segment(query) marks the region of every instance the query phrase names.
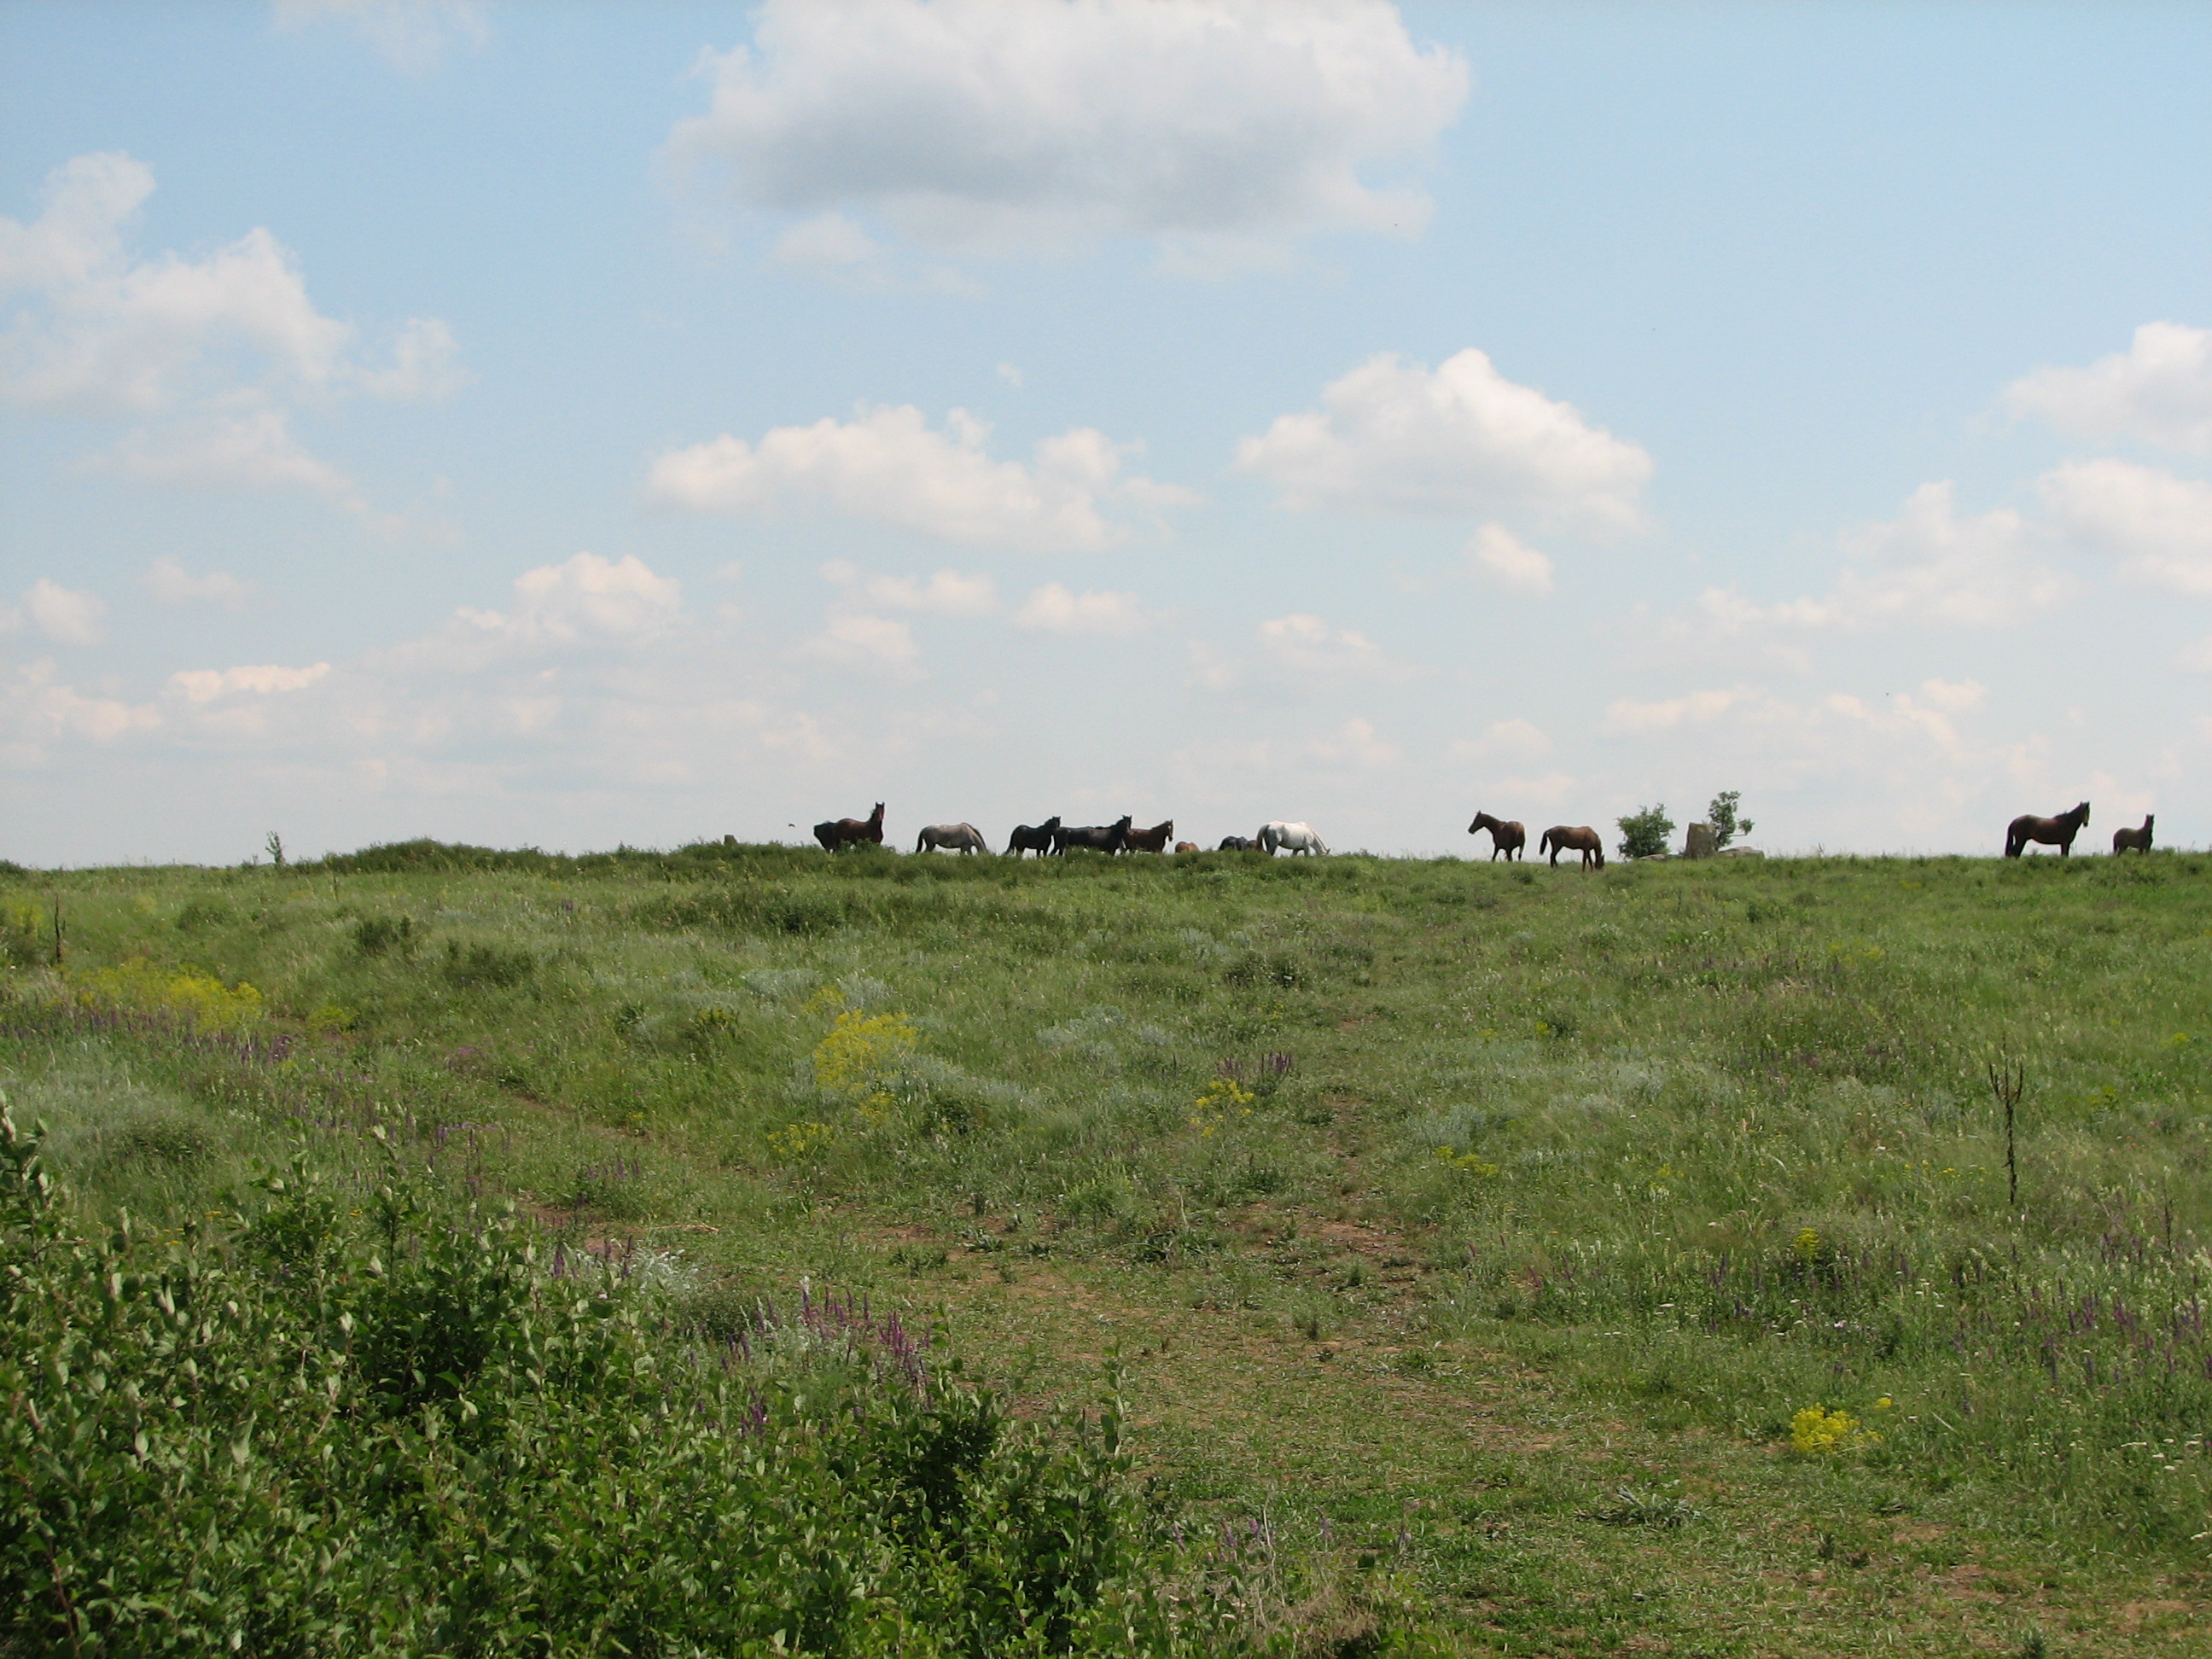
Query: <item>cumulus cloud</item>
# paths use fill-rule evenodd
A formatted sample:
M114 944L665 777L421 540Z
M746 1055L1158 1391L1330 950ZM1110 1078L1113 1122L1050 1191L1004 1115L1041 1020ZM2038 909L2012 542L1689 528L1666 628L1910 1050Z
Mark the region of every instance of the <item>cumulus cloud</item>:
M1490 723L1477 739L1455 741L1451 747L1455 758L1476 759L1502 756L1537 757L1551 752L1554 746L1552 739L1532 722L1521 717Z
M2039 480L2039 489L2056 526L2066 533L2121 561L2122 573L2136 580L2200 597L2212 597L2212 483L2180 478L2167 471L2112 458L2063 465Z
M1314 759L1323 763L1367 771L1387 770L1398 766L1403 757L1401 746L1382 737L1371 721L1354 717L1309 741L1306 752Z
M1906 737L1958 753L1966 746L1953 718L1981 706L1985 690L1975 682L1950 683L1931 678L1913 693L1899 693L1875 702L1848 693L1833 693L1803 702L1778 697L1763 687L1749 684L1698 690L1663 700L1618 699L1607 706L1599 729L1606 736L1648 739L1674 732L1693 736L1718 727L1762 733L1780 744L1798 741L1817 744L1822 732L1850 730L1893 737Z
M1541 598L1553 591L1553 562L1547 556L1525 544L1501 526L1493 523L1484 525L1469 542L1464 553L1479 579L1497 590L1520 597Z
M104 601L94 593L66 588L43 576L34 580L21 597L19 609L0 605L0 634L30 627L57 644L90 645L100 641L106 607Z
M823 566L822 575L852 595L880 608L909 611L935 615L974 617L993 615L1000 608L995 584L987 574L965 574L949 569L937 571L926 580L909 575L897 576L864 573L848 561L837 560Z
M2176 452L2212 456L2212 331L2168 321L2156 321L2137 327L2130 351L2104 357L2085 368L2048 368L2026 376L2008 388L2004 399L2013 412L2040 416L2062 431L2093 437L2129 436Z
M661 631L676 620L682 608L681 586L673 579L660 577L633 554L616 562L585 550L562 563L535 568L515 580L513 605L505 612L462 608L456 615L465 629L495 640L528 644L644 639Z
M321 313L309 296L296 260L267 228L258 228L200 258L135 252L129 237L139 210L155 187L152 170L127 155L109 152L77 156L47 176L40 216L27 222L0 216L0 398L40 411L155 421L126 438L104 461L122 475L143 482L216 487L302 487L347 500L350 490L340 471L305 452L289 432L289 404L351 393L401 400L441 397L460 383L451 330L435 319L413 319L399 328L386 362L362 357L352 325Z
M865 210L915 241L968 251L1056 250L1109 235L1161 238L1200 255L1329 230L1416 234L1431 207L1418 188L1375 181L1374 173L1420 161L1468 97L1468 67L1449 50L1415 47L1394 6L1373 0L1190 0L1171 6L1136 0L1019 5L986 0L771 0L756 15L752 44L704 60L714 88L710 110L675 127L669 155L686 172L711 169L742 205L797 216Z
M800 646L800 653L830 662L903 675L915 672L921 653L906 621L860 613L838 612L828 617L823 631Z
M1723 634L1775 627L1852 633L1893 626L1947 626L1993 629L2010 626L2057 605L2074 587L2064 573L2048 562L2049 532L2008 507L1965 519L1957 515L1952 483L1940 481L1917 489L1897 520L1851 532L1842 538L1846 563L1830 594L1768 605L1747 599L1734 589L1708 588L1697 603L1704 624Z
M730 435L665 453L653 461L646 487L648 498L659 503L703 512L766 514L793 503L817 505L964 546L1036 552L1094 550L1113 545L1131 533L1125 517L1109 517L1115 507L1146 515L1200 500L1193 493L1121 470L1129 449L1091 428L1075 428L1040 442L1031 465L993 459L987 450L989 426L955 409L944 432L931 428L920 409L863 406L853 422L823 419L811 426L774 428L756 445Z
M1028 629L1066 635L1132 635L1152 625L1158 618L1146 611L1136 593L1091 591L1078 593L1055 582L1034 590L1012 619L1016 626Z
M174 693L192 704L205 704L222 697L240 693L263 696L302 690L317 683L331 672L327 661L296 667L275 665L242 665L223 670L183 670L170 675L168 684Z
M490 37L484 6L477 0L274 0L274 14L279 27L291 32L323 21L344 22L367 39L396 70L412 76L426 75L440 69L455 46L481 48Z
M1322 411L1279 416L1265 434L1240 442L1237 464L1277 485L1285 507L1302 511L1328 508L1447 516L1508 515L1601 535L1636 529L1644 522L1639 495L1654 468L1645 451L1587 422L1575 408L1504 377L1484 352L1469 348L1431 371L1394 353L1374 356L1324 389ZM1518 565L1524 580L1532 568L1525 559Z
M213 570L195 577L174 556L160 556L140 579L143 586L160 604L173 605L203 602L218 604L233 610L240 609L253 592L253 584L226 573Z
M1257 641L1265 658L1278 668L1298 675L1345 675L1385 678L1405 678L1407 669L1389 658L1370 639L1356 630L1336 629L1312 613L1295 613L1261 623L1257 630Z

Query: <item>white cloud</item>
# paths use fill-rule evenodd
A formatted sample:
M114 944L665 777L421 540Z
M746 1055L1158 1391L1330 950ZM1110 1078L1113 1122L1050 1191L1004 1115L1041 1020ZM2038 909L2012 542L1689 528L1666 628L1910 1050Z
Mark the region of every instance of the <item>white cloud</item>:
M930 428L921 410L909 406L862 408L854 421L773 428L755 446L731 435L663 454L652 465L646 490L654 501L702 512L768 513L790 502L819 502L842 513L967 546L1039 552L1096 550L1125 539L1129 526L1105 512L1118 504L1147 514L1200 499L1190 492L1120 471L1127 449L1092 428L1075 428L1039 443L1033 465L993 459L985 448L990 428L955 409L944 433Z
M1553 562L1547 556L1520 541L1503 526L1493 523L1484 525L1469 542L1464 552L1481 580L1502 592L1523 597L1541 598L1553 591Z
M1763 606L1730 589L1707 589L1697 604L1707 624L1725 634L1771 626L1853 632L1893 626L1942 626L1992 629L2011 626L2059 604L2074 588L2065 574L2045 560L2049 534L2009 507L1962 520L1957 515L1950 482L1924 484L1910 498L1899 519L1848 534L1842 540L1847 563L1829 595Z
M1304 612L1262 622L1257 630L1258 643L1265 657L1277 668L1297 676L1348 675L1383 678L1406 678L1408 670L1388 657L1371 640L1354 630L1335 629L1316 616Z
M1086 591L1079 594L1055 582L1035 589L1012 619L1016 626L1029 629L1066 635L1132 635L1152 625L1158 618L1146 611L1136 593Z
M739 204L775 212L809 216L848 207L870 210L914 240L964 250L1055 250L1103 236L1132 235L1190 244L1268 245L1321 230L1417 233L1430 213L1425 194L1370 182L1371 171L1419 160L1458 113L1469 88L1467 66L1449 51L1414 47L1395 8L1378 0L1089 0L1080 4L1008 4L997 0L771 0L756 15L752 44L704 60L714 87L711 110L674 128L669 154L686 168L712 167Z
M263 409L240 415L217 415L173 423L156 431L135 431L106 454L90 459L86 465L139 483L174 487L263 491L298 488L363 507L350 479L302 447L291 434L288 415L278 409Z
M1007 385L1018 390L1024 386L1024 372L1018 366L1010 362L1001 362L996 365L996 374Z
M325 20L349 22L368 40L395 70L410 76L424 76L441 67L450 50L457 46L481 48L490 36L484 6L477 0L274 0L275 17L280 27L290 32Z
M1922 695L1929 705L1945 714L1962 714L1980 708L1986 700L1987 688L1979 682L1971 680L1952 683L1932 678L1922 682Z
M355 375L362 387L372 396L396 402L433 402L441 400L467 384L471 377L457 366L458 343L449 326L439 319L409 319L399 329L393 343L391 367L383 369L359 368Z
M515 579L513 608L506 613L463 608L456 615L468 629L501 640L527 643L644 639L661 631L676 620L683 606L679 583L658 575L633 554L614 562L586 550L560 564L538 567Z
M773 254L779 262L806 270L843 272L878 266L884 258L888 251L858 224L842 213L831 211L805 221L788 229L778 240Z
M2138 326L2130 351L2106 356L2085 368L2050 368L2026 376L2007 389L2006 403L2016 413L2039 415L2063 431L2094 437L2128 435L2172 451L2212 455L2212 331L2160 320Z
M1539 777L1508 777L1499 781L1498 793L1500 799L1510 800L1529 799L1544 806L1556 808L1564 803L1576 786L1577 780L1571 775L1555 771Z
M1311 739L1307 745L1307 754L1320 763L1370 771L1387 770L1396 767L1403 758L1401 747L1382 737L1371 721L1353 717L1330 731Z
M179 671L169 677L168 685L189 703L204 704L235 693L265 695L302 690L317 683L330 672L330 664L324 662L300 667L270 665L238 666L222 670Z
M994 582L988 574L966 574L948 569L935 572L925 581L918 577L864 574L848 561L837 560L823 566L823 577L878 607L948 616L986 616L994 614L1000 606Z
M826 619L823 630L800 647L801 653L827 661L901 674L915 672L921 653L912 636L911 625L905 621L857 613L834 613Z
M2204 640L2184 651L2177 660L2177 665L2187 671L2212 674L2212 635L2208 635Z
M1631 736L1674 729L1685 724L1706 724L1717 720L1735 708L1762 695L1747 685L1730 688L1702 690L1664 700L1617 699L1606 707L1601 729L1608 735Z
M1521 717L1490 723L1480 738L1471 741L1463 739L1453 743L1452 752L1456 758L1471 759L1503 756L1537 757L1552 752L1554 742L1532 722Z
M58 643L81 645L96 644L102 636L102 622L106 608L104 601L93 593L64 588L48 578L40 577L22 593L20 611L0 605L0 634L28 625Z
M1332 508L1452 516L1525 515L1544 524L1604 534L1635 529L1644 521L1638 497L1654 467L1644 450L1587 423L1573 407L1504 378L1484 352L1469 348L1431 371L1394 353L1374 356L1325 388L1324 411L1278 416L1266 434L1240 442L1237 464L1278 485L1284 506L1298 511Z
M158 556L141 578L142 585L161 604L173 605L200 602L220 604L231 610L240 609L253 592L253 584L226 573L213 570L199 576L192 576L174 556Z
M2181 478L2164 471L2110 458L2063 465L2039 480L2039 490L2059 528L2122 560L2121 570L2134 579L2200 597L2212 597L2212 483Z

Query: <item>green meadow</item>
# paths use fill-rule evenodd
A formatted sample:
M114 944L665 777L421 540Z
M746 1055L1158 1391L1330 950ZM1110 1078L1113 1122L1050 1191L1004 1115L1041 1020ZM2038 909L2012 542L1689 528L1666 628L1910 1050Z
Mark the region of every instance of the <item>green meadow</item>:
M712 844L598 856L373 848L310 865L0 874L0 1077L18 1133L9 1213L9 1651L2201 1654L2212 1645L2212 860L2191 853L2111 858L1714 860L1566 869L1363 857L1074 856L1045 862ZM851 1565L741 1629L747 1599L831 1554ZM290 1623L252 1613L294 1594L219 1540L232 1528L299 1583Z

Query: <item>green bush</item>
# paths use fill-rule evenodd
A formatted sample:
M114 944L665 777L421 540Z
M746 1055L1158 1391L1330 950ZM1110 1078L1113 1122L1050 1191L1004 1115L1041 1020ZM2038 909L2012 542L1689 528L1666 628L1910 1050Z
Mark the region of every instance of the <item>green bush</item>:
M809 1297L788 1320L760 1307L710 1346L685 1342L638 1267L544 1252L522 1224L453 1208L399 1179L375 1191L359 1221L306 1164L263 1182L256 1213L233 1215L225 1232L79 1237L40 1164L39 1145L0 1113L0 1383L8 1398L0 1516L0 1650L90 1653L956 1654L1221 1651L1235 1632L1161 1593L1172 1553L1129 1493L1117 1415L1018 1426L992 1395L938 1368L896 1320Z
M1668 840L1676 826L1662 804L1642 808L1637 812L1616 820L1623 836L1618 846L1620 857L1630 860L1652 856L1668 851Z

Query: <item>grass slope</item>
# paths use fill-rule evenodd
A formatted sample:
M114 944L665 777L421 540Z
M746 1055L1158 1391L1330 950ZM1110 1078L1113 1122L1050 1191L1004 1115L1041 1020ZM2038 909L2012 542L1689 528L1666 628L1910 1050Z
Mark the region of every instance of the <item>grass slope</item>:
M807 1278L936 1315L971 1364L1037 1401L1088 1391L1116 1352L1152 1478L1239 1573L1253 1628L1312 1650L1737 1654L2201 1651L2206 1641L2212 1354L2202 1322L2212 1208L2212 896L2203 858L1728 861L1570 871L1355 858L998 860L717 846L575 860L415 843L284 870L137 869L0 878L0 1078L88 1211L181 1219L305 1133L336 1166L373 1127L465 1190L510 1194L570 1237L673 1252L699 1318ZM1989 1061L2024 1066L2013 1203Z

